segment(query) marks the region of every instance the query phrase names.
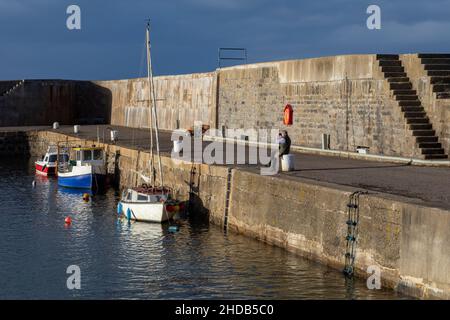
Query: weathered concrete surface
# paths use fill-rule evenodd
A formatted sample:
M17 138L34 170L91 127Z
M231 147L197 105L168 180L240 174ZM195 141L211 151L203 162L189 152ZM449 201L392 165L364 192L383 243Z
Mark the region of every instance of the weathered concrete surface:
M17 82L15 81L0 81L0 109L2 113L0 117L0 127L5 126L50 125L56 121L62 124L83 123L110 123L110 114L111 92L88 81L54 80L25 80L25 82L8 94L1 94Z
M339 185L406 197L420 205L450 209L450 193L441 191L450 189L450 169L446 168L411 166L403 164L387 163L381 163L372 161L341 158L318 155L312 155L294 152L295 160L295 171L287 172L281 172L276 176L287 180L331 183ZM105 141L109 141L109 131L107 127L117 129L119 133L118 146L146 151L150 148L148 130L136 129L114 126L98 126L100 141L105 137ZM97 141L97 126L91 126L81 126L80 133L75 135L72 127L65 126L55 131L76 138ZM161 150L164 155L169 156L172 149L172 143L170 139L171 133L163 130L160 134ZM3 128L0 131L9 131L14 136L18 134L13 131L34 130L47 130L43 127L34 127L30 128L12 128L11 130ZM259 165L244 165L235 166L243 170L259 174ZM203 140L203 149L212 142ZM249 148L245 148L246 152L249 155ZM34 142L29 147L33 148Z
M194 121L199 121L205 124L210 124L215 117L214 111L215 95L215 72L211 73L205 73L171 76L162 76L154 77L155 90L159 127L163 129L188 128L194 125ZM140 128L147 128L150 122L148 85L147 78L139 78L135 79L104 81L97 81L96 84L109 89L112 93L112 111L111 124L125 126Z
M309 182L301 181L285 180L278 177L266 177L236 169L233 173L229 215L228 219L229 229L245 234L341 269L344 264L346 225L347 216L346 209L350 194L354 189L348 189L332 185L324 186ZM450 211L420 206L400 198L391 198L379 193L371 193L360 197L360 220L356 264L359 276L368 277L367 268L374 265L380 267L383 285L392 287L410 295L423 298L450 298L450 254L448 250L450 243L449 229L450 225Z
M344 261L346 228L346 206L350 194L359 188L283 175L270 177L257 174L245 167L232 168L228 216L228 229L251 236L342 270ZM450 211L426 206L419 200L373 191L360 197L360 220L356 262L357 274L367 278L367 267L373 265L380 266L383 285L420 298L450 298L450 255L449 248ZM163 166L165 173L165 183L174 188L179 198L192 201L193 212L209 215L210 222L223 226L226 202L228 167L178 161L163 156ZM144 151L130 148L130 144L114 145L99 143L107 149L109 172L117 177L121 186L138 184L138 180L131 170L145 170L148 164L149 154ZM29 131L30 154L36 155L43 152L48 143L69 140L75 144L90 145L98 142L51 131Z

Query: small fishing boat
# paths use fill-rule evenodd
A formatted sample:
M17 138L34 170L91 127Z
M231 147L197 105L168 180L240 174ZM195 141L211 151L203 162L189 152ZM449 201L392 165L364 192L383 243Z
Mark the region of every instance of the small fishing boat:
M122 196L122 199L118 207L119 212L123 212L129 220L160 223L172 219L175 215L183 210L183 203L174 199L171 199L172 192L169 188L153 187L143 184L142 186L125 190Z
M91 147L77 147L73 148L76 156L75 160L71 160L58 163L58 185L70 188L77 188L99 190L104 187L106 180L106 168L103 148L93 146Z
M36 161L35 164L36 173L42 175L46 176L51 175L55 175L56 173L57 162L58 154L57 146L53 145L49 145L47 149L46 154L42 156L41 160ZM60 160L64 161L68 161L69 155L66 153L60 153Z
M150 48L150 27L147 23L146 36L147 58L147 75L149 95L151 98L151 106L149 99L150 117L149 121L150 127L150 166L151 177L146 177L140 173L140 177L146 182L139 187L129 187L123 193L121 200L118 205L118 214L125 214L128 220L151 222L161 223L172 219L175 214L183 210L183 203L174 199L172 189L164 185L163 175L160 152L158 125L156 108L155 87L153 81ZM156 187L156 172L153 149L153 126L155 129L155 135L159 172L159 185Z

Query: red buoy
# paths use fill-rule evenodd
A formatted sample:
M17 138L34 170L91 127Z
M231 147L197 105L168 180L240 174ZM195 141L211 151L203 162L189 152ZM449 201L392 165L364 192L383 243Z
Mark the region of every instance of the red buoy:
M65 223L67 224L71 224L72 221L70 216L67 216L65 219Z

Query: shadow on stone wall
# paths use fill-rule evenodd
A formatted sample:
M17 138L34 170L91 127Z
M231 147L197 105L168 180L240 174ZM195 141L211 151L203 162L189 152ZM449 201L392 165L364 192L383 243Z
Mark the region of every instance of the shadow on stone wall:
M74 123L86 125L93 124L111 124L112 98L112 94L109 89L98 85L92 82L85 81L77 84L76 89L76 93L74 109L75 110L74 117Z
M0 92L8 92L0 96L0 110L2 110L2 115L0 118L0 126L25 126L46 125L51 126L53 122L58 122L63 125L76 124L109 124L111 120L112 98L112 94L110 90L100 86L90 81L56 80L25 80L20 82L20 86L14 86L18 81L0 81Z

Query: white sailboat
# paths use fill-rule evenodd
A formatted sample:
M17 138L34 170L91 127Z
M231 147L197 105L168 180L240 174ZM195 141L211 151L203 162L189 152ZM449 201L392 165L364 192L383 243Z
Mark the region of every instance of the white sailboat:
M150 166L151 174L149 178L145 178L146 183L143 183L140 187L128 188L123 192L121 200L118 205L118 214L124 214L130 220L160 223L172 219L175 214L183 209L183 203L173 199L173 191L168 187L164 185L163 174L160 154L159 139L155 92L151 62L150 41L150 25L148 22L146 30L147 64L147 76L149 95L151 98L150 127L150 149L151 155ZM157 153L160 185L156 187L155 178L154 160L153 149L153 124L155 128L156 147Z

